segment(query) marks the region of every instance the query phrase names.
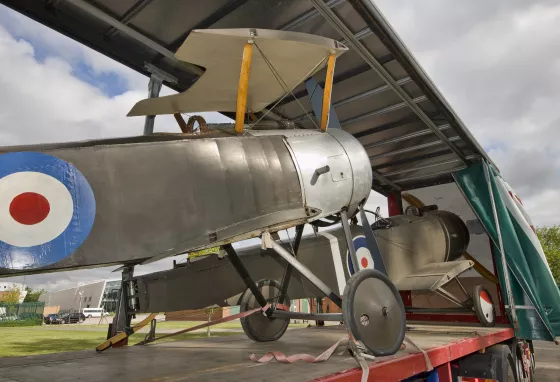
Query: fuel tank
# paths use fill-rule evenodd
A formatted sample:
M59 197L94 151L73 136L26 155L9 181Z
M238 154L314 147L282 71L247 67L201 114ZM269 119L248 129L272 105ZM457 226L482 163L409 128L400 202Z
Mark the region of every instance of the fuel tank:
M0 148L0 275L36 273L126 263L139 263L258 236L266 229L273 231L315 220L347 208L354 214L359 203L368 197L372 181L371 165L365 150L356 139L343 130L325 132L298 130L253 130L240 136L226 130L215 130L193 135L157 135L75 143Z
M378 229L374 233L390 279L396 284L403 278L429 264L449 262L459 259L467 249L470 239L469 233L465 224L459 216L450 212L443 211L432 211L420 216L399 215L388 219L391 223L391 227L386 229Z

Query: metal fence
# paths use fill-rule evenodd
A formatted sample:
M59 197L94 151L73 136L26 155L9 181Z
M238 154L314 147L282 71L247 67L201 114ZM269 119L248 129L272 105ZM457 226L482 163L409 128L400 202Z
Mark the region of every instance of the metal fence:
M15 304L0 302L0 327L13 326L30 326L41 325L43 320L43 315L45 303L43 302L21 303Z

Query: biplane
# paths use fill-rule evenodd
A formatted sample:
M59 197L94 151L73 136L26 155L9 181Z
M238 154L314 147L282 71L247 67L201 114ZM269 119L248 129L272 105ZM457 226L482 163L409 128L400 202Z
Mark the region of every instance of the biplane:
M205 69L199 79L184 93L140 101L129 111L129 116L175 115L181 133L154 133L136 137L70 143L0 148L0 202L5 214L0 221L0 276L41 273L119 264L125 272L121 303L129 326L131 314L202 307L234 300L245 311L261 308L264 313L243 317L242 326L248 337L256 341L279 340L292 318L302 317L345 322L353 338L360 341L374 355L394 355L405 337L406 311L398 290L426 290L442 295L478 317L485 326L495 323L494 306L487 290L480 286L470 295L456 277L480 264L465 256L470 235L461 217L433 206L411 205L406 214L384 218L375 213L375 222L370 225L365 205L374 182L391 185L392 181L372 170L370 155L357 138L342 129L331 102L335 62L349 50L341 41L297 32L246 28L193 30L176 53L177 60ZM264 119L303 82L308 86L314 116L307 114L313 128L300 129L294 121ZM216 246L222 254L164 272L133 278L133 266ZM342 313L317 313L306 316L289 310L290 298L326 296L340 308ZM211 124L194 115L186 123L181 114L216 111L235 114L235 124ZM278 231L295 228L295 240L287 246L279 241ZM251 238L260 240L260 246L237 251L232 244ZM444 289L452 280L457 282L466 295L462 300ZM326 74L323 87L309 79L323 70ZM198 289L178 302L177 293L196 285ZM304 225L314 226L315 233L303 238Z

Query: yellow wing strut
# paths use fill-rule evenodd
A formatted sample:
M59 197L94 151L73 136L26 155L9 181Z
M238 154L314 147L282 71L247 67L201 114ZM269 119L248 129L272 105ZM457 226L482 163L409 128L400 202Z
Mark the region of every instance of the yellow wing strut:
M252 58L253 42L248 42L244 47L243 52L240 77L238 88L236 111L235 131L239 134L243 133L245 118L245 114L247 102L248 90L250 73Z
M320 127L322 131L326 131L328 125L331 103L333 80L335 65L336 58L335 54L331 54L328 58L326 78L325 81L325 86L323 94L322 111L321 119L321 123Z

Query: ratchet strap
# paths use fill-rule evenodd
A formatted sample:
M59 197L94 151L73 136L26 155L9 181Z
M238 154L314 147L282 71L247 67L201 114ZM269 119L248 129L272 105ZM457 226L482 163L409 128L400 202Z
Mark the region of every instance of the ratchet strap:
M286 356L281 352L269 352L264 355L258 360L255 354L251 354L249 358L254 361L260 363L266 363L274 359L279 362L284 363L293 363L299 361L305 361L309 363L314 363L323 362L329 359L338 347L342 341L347 339L347 336L343 336L333 345L320 355L316 357L309 354L295 354L290 356Z
M132 327L124 329L126 330L117 334L101 344L96 347L96 352L101 352L124 340L151 322L157 315L157 313L152 313L147 317L143 320Z
M163 335L158 337L145 339L145 340L140 342L135 345L142 345L166 338L193 331L200 329L227 322L246 317L260 311L265 312L272 306L268 303L265 307L259 308L254 309L233 315L229 316L202 324L189 328L181 330L177 332L172 333Z
M173 333L163 335L159 337L149 337L135 345L142 345L153 342L160 339L167 338L200 329L241 318L246 317L260 311L265 312L270 308L270 304L268 304L264 307L258 308L212 321ZM139 330L151 322L155 318L157 314L150 314L149 316L137 324L130 328L126 328L124 332L120 332L108 340L96 347L96 352L101 352L109 348L115 344L123 340ZM277 308L284 308L284 306L282 305Z

